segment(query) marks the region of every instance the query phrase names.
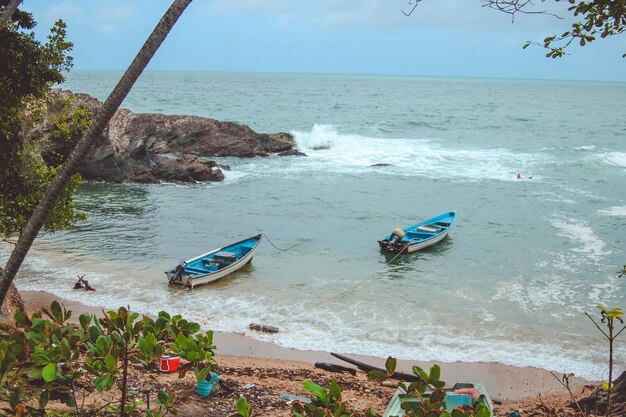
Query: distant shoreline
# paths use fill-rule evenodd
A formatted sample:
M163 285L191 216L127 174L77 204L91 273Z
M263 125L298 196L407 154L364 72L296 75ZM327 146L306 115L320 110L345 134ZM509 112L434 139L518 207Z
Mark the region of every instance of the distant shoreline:
M499 401L518 401L535 398L539 395L565 394L565 390L549 371L537 368L518 367L488 362L457 362L451 363L399 360L398 370L410 373L413 365L429 368L433 363L438 363L442 369L442 379L451 384L458 382L479 382L485 385L492 399ZM326 352L286 348L269 342L259 341L238 333L214 332L217 362L231 363L241 361L252 362L260 365L281 367L287 365L308 368L316 362L328 362L348 366ZM60 298L43 291L22 291L20 294L29 313L50 305L56 299L73 312L72 320L77 320L79 315L86 312L102 317L102 308ZM384 358L369 357L341 352L351 357L376 366L384 366ZM581 391L584 386L594 382L577 377L570 380L573 392ZM181 312L171 312L177 315Z

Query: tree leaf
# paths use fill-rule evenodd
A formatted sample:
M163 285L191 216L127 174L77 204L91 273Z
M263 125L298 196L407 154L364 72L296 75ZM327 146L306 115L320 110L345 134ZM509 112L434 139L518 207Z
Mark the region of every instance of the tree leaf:
M415 364L412 368L413 373L421 378L425 381L428 381L428 374L420 367L416 365Z
M41 408L43 409L45 408L47 404L49 399L48 392L47 390L42 390L39 397L39 403Z
M84 313L79 316L79 322L81 326L83 329L87 329L88 326L91 321L91 315L88 313Z
M332 378L329 387L329 393L331 397L334 401L341 401L341 399L342 387L340 386L335 378Z
M63 316L61 307L59 303L56 300L51 303L50 310L52 314L53 318L57 323L61 323L63 320Z
M491 417L491 413L487 406L484 405L479 403L477 406L477 411L475 415L475 417Z
M38 368L34 368L30 370L28 374L28 377L32 379L40 379L42 376L42 370Z
M107 354L105 358L105 364L108 370L112 372L113 371L117 369L117 362L115 358L110 354Z
M252 411L248 402L245 397L240 397L237 402L236 404L236 408L239 414L243 417L248 417L251 415L251 411Z
M372 370L367 373L368 380L373 381L382 382L388 379L389 377L387 373L379 370Z
M181 350L186 350L188 346L188 342L186 337L180 331L176 337L176 342L178 346Z
M42 376L45 382L51 382L55 379L57 371L57 365L54 363L49 363L43 368L42 372Z
M303 388L321 400L324 404L328 405L328 398L326 392L324 388L316 384L312 380L308 380L303 382Z
M438 381L440 378L440 372L441 374L440 366L436 364L430 368L429 379L429 381Z
M395 371L397 365L397 361L396 359L392 357L388 357L385 363L385 367L389 376L391 376Z

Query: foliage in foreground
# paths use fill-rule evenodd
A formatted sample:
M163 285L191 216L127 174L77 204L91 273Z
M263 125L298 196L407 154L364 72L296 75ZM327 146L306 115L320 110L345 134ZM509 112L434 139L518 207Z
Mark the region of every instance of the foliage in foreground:
M57 21L50 30L47 43L43 44L36 40L32 30L36 25L31 14L18 10L13 16L13 22L0 30L0 185L0 234L6 237L18 234L25 226L48 185L65 158L44 159L41 154L49 147L49 140L38 134L32 134L32 129L44 116L44 105L52 85L64 81L63 72L71 69L72 59L68 54L73 44L66 40L66 24L61 20ZM44 225L44 231L55 231L72 225L83 217L75 211L72 196L81 179L79 175L74 175ZM58 138L73 144L90 123L90 116L83 109L76 114L64 114L52 122ZM62 130L68 122L71 129Z
M548 49L546 57L553 58L560 58L566 55L566 49L575 43L582 47L594 41L599 37L603 39L609 37L623 34L626 30L626 0L594 0L588 1L566 0L570 4L568 11L576 21L572 23L571 28L560 35L552 35L547 37L541 42L528 42L522 47L526 48L533 43ZM552 14L543 8L546 0L539 2L514 0L481 0L482 6L494 9L514 16L519 13L524 14ZM408 3L412 8L407 12L403 10L404 14L408 16L412 14L421 0L409 0ZM554 0L559 3L565 0ZM625 52L622 57L626 57Z
M622 34L626 29L626 0L600 0L584 1L568 0L571 5L568 9L579 21L572 24L571 29L559 35L548 36L544 39L543 46L550 51L545 55L552 58L563 57L565 54L565 49L576 41L581 47L596 40L598 36L604 38ZM621 56L626 58L626 52Z
M192 368L198 379L204 379L214 366L212 332L201 333L199 324L160 311L156 320L121 307L116 311L110 311L101 319L86 313L79 316L79 324L68 323L72 313L54 301L49 308L35 314L29 319L22 311L15 314L17 327L13 328L3 324L0 333L0 399L8 401L12 410L23 410L32 415L43 415L52 402L59 402L74 410L68 415L83 415L88 409L92 414L115 413L124 416L143 410L146 416L159 417L176 413L173 394L154 389L156 409L145 406L139 395L129 390L129 365L134 364L139 365L148 372L157 370L157 361L164 354L165 346L187 361L181 365L180 377ZM86 406L84 401L95 392L110 392L112 399Z
M614 386L613 379L614 365L614 347L616 338L626 329L623 317L623 309L618 307L610 309L602 305L596 306L600 311L600 323L605 325L606 331L598 324L591 315L585 312L585 314L608 341L608 380L602 382L600 390L606 392L605 416L610 416L612 411L612 397ZM618 277L626 276L626 264L622 269L617 271ZM621 325L621 329L618 329L618 321Z
M406 394L406 398L413 398L417 400L403 402L401 406L406 417L490 417L491 413L485 405L478 402L471 406L458 407L450 411L445 410L444 401L447 391L443 390L445 382L440 379L440 365L434 365L427 373L417 365L412 368L413 374L419 377L419 381L408 384L402 382L398 383L397 388L401 388ZM310 403L295 401L292 405L291 412L293 417L322 417L326 416L343 417L381 417L378 413L371 409L361 411L350 408L346 402L342 400L342 389L336 379L332 379L328 389L318 385L309 380L303 383L303 387L312 394ZM385 364L386 371L368 371L368 379L379 382L384 382L391 378L395 373L397 362L396 358L389 357Z

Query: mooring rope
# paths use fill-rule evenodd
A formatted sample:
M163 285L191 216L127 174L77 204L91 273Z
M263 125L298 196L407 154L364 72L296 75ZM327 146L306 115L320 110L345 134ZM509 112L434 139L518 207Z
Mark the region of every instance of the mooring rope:
M386 263L390 264L391 263L403 252L407 249L409 245L407 243L404 248L396 255L390 261L386 261Z
M340 297L346 294L355 290L378 275L379 274L384 271L384 268L379 268L378 270L365 279L353 286L348 288L340 293L334 296L327 300L327 301L331 302ZM407 244L400 252L394 256L391 260L385 261L385 264L390 264L401 254L408 248Z
M297 246L302 244L307 241L309 240L307 239L306 239L291 246L286 249L282 249L278 247L274 244L273 243L265 233L263 233L263 237L276 249L283 252L287 251Z
M363 285L375 277L379 274L385 270L381 268L375 272L371 275L365 279L353 286L348 288L340 293L326 300L327 302L331 302L340 297L346 294L355 290L359 287ZM265 233L263 233L263 237L276 249L283 252L287 251L307 241L299 242L293 245L286 249L280 248L273 243ZM407 249L409 245L408 244L390 260L385 261L386 264L390 264L394 261Z

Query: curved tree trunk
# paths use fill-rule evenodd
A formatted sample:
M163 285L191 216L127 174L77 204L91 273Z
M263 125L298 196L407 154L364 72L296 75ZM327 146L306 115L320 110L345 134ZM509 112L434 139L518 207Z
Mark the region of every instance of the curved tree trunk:
M135 83L180 16L192 0L175 0L163 16L99 111L92 125L78 143L48 187L44 195L34 211L27 224L20 234L18 241L5 267L0 284L0 307L4 301L9 287L36 237L66 185L89 149L100 135Z
M22 0L11 0L7 6L6 5L3 11L2 10L2 14L0 17L0 29L1 29L10 21L13 14Z

